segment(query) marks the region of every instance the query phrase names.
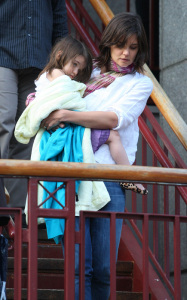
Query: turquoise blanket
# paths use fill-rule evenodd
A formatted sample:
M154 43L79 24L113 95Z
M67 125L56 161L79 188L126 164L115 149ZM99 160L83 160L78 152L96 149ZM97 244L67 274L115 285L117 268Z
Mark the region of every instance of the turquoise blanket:
M49 161L72 162L83 162L82 143L83 136L85 128L81 126L79 126L72 124L67 124L65 128L60 128L55 131L45 131L42 136L40 144L40 161ZM48 238L53 238L57 244L60 242L64 233L65 223L65 219L56 219L46 218L46 226L47 230ZM60 186L63 182L51 182L44 182L44 187L50 192L52 192ZM60 205L51 197L46 202L43 206L45 208L61 209ZM65 188L61 188L63 189L58 190L54 195L63 206L65 206ZM50 195L43 189L43 200L47 198ZM75 190L77 194L80 181L76 181L75 186Z

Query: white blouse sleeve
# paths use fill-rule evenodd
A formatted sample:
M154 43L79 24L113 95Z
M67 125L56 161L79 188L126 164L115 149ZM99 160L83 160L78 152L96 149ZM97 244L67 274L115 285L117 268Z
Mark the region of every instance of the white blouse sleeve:
M142 75L140 75L138 80L134 80L133 84L132 81L129 88L128 89L128 84L125 88L123 87L119 88L115 87L115 93L113 90L113 100L111 104L107 109L107 111L112 111L116 113L118 117L118 126L112 129L117 130L120 128L125 128L127 127L140 116L144 109L146 105L146 103L152 91L153 87L152 81L147 77Z

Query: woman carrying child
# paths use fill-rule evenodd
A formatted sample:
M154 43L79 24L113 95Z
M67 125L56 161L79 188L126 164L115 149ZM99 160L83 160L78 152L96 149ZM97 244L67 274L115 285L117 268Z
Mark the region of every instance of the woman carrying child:
M139 134L138 119L144 109L153 87L151 80L143 74L143 65L147 61L148 53L147 40L141 19L136 15L129 13L122 13L117 15L112 19L103 32L99 47L100 52L99 56L95 59L95 67L92 72L91 81L87 83L87 90L88 94L85 98L88 112L83 111L57 110L53 112L46 118L42 121L41 126L49 130L67 123L71 123L94 129L106 129L118 131L122 143L128 158L130 164L134 164ZM108 300L110 292L110 246L109 237L110 227L107 219L86 219L85 238L86 244L85 255L86 259L85 266L85 299L99 300L97 299ZM125 195L124 190L117 182L104 182L109 193L111 201L106 204L100 211L124 212L125 206ZM115 162L111 155L107 142L108 134L95 153L95 159L97 163L106 164L114 164ZM76 244L76 289L75 300L79 299L79 248ZM116 220L116 259L117 256L122 226L122 220ZM78 231L79 225L79 217L76 217L76 228Z

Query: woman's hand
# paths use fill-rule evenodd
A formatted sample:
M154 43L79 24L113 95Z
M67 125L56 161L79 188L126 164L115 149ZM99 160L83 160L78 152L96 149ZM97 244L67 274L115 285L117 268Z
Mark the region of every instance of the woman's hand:
M54 111L46 118L41 122L41 127L48 130L53 129L55 130L59 128L59 127L64 128L65 126L65 125L62 120L63 118L63 110L56 110Z

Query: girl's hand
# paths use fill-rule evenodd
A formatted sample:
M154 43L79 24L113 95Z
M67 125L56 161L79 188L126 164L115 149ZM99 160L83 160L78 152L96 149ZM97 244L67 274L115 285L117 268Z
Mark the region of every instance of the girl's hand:
M63 120L63 110L56 110L54 111L46 118L41 122L41 127L48 130L52 129L56 129L60 127L63 128L65 127L65 125L62 120Z
M26 102L25 100L25 105L28 106L35 98L35 93L30 93L27 97Z
M61 123L63 122L59 123L60 124L56 126L51 128L52 131L55 131L60 128L64 128L65 127L65 123Z

